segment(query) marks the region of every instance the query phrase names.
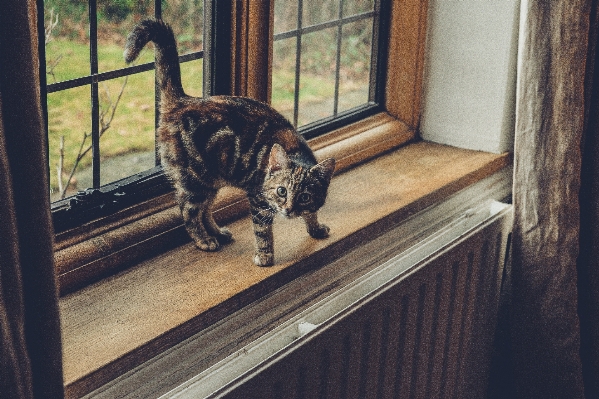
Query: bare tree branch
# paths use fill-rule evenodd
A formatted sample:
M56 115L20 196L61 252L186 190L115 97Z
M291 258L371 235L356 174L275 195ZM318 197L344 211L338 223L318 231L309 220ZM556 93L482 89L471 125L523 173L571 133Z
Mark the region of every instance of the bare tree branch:
M54 70L56 67L60 62L62 58L62 55L59 55L56 59L47 62L46 71L48 75L52 76L53 81L55 82L57 81L56 76L54 72Z
M100 124L99 137L102 137L106 131L110 129L113 120L115 116L116 110L121 99L128 81L128 77L125 77L123 84L115 101L112 101L109 91L105 88L106 95L108 102L108 106L105 108L101 106L99 122ZM59 173L59 184L60 198L64 199L66 195L66 192L72 180L81 161L92 148L93 144L90 144L86 147L87 138L91 137L91 133L84 133L77 156L65 185L62 184L62 175Z
M54 15L54 9L53 7L50 11L49 22L45 27L45 44L47 44L52 41L53 37L53 31L56 27L58 24L58 14Z
M54 8L50 9L49 22L45 23L45 46L52 41L54 37L53 33L59 22L58 15L54 13ZM46 68L46 73L51 76L56 83L56 77L54 71L56 67L60 62L62 58L62 55L60 55L52 61L47 61Z
M59 163L57 167L58 183L58 188L60 193L64 192L63 186L62 177L64 162L64 136L63 134L60 138L59 149Z

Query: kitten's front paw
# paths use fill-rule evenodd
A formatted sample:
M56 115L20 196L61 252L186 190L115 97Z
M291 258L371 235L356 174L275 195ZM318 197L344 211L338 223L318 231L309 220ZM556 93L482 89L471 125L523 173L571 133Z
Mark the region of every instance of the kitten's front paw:
M274 263L274 254L272 253L265 253L257 252L254 257L254 263L258 266L264 267L267 266L272 266Z
M329 233L330 231L329 227L323 224L321 224L317 226L319 227L309 229L308 232L311 237L318 239L323 239L329 237Z
M225 244L230 242L234 239L233 238L231 231L227 228L220 228L218 234L218 242L221 244Z
M211 252L216 251L218 250L220 246L218 240L214 237L206 237L208 238L196 240L196 244L201 250Z

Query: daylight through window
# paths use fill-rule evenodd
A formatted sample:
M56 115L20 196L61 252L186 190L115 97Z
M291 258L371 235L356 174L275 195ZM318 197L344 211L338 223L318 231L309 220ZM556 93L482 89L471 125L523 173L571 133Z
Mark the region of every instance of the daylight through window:
M295 2L276 0L275 5L272 80L272 104L299 128L326 121L370 108L376 102L377 54L378 46L372 44L377 42L379 29L380 1L370 0L299 0Z
M136 22L148 17L162 17L172 25L178 40L186 91L191 95L202 96L203 0L128 0L124 1L92 0L85 2L74 0L43 0L45 70L48 131L50 184L51 200L55 201L71 195L82 189L95 188L152 168L157 164L154 135L157 113L152 49L145 49L135 65L127 66L123 60L123 48L128 33Z
M126 65L122 55L126 37L136 23L147 17L162 18L172 26L178 42L184 89L188 95L201 96L206 92L230 93L231 63L245 63L245 59L232 59L233 19L231 13L234 2L199 0L92 0L85 2L74 0L37 0L40 17L40 59L45 60L42 64L42 100L47 115L50 188L54 226L57 233L170 191L171 187L161 170L157 154L155 136L158 114L152 45L147 46L134 65ZM274 20L272 42L260 41L261 51L273 45L271 104L290 120L307 139L381 111L382 87L386 49L386 17L390 2L385 0L274 0ZM209 21L207 32L211 37L204 38L204 21ZM268 24L268 19L253 22Z

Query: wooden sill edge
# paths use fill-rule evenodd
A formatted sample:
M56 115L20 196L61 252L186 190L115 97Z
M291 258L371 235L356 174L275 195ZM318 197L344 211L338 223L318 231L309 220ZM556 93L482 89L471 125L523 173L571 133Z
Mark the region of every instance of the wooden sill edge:
M188 238L182 231L182 222L172 194L168 194L73 230L57 235L55 246L55 266L60 294L64 295L120 271L141 260L185 242ZM309 141L319 159L330 157L336 158L336 174L345 171L380 154L402 145L414 139L416 135L406 125L385 113L381 113ZM248 213L247 200L242 192L236 189L225 189L220 192L215 205L215 219L223 225Z
M71 373L66 375L68 397L78 397L100 386L139 364L144 360L162 351L174 342L178 342L218 320L226 314L230 314L232 307L239 308L287 282L301 274L321 264L332 261L335 256L347 249L360 244L365 238L371 239L410 215L498 171L510 164L512 158L507 154L491 157L479 167L446 184L439 187L406 206L389 212L385 217L372 221L367 227L323 248L317 250L307 257L302 259L294 264L286 264L274 274L258 283L254 292L244 296L235 295L217 306L194 317L173 330L164 333L143 345L92 371L75 376ZM73 350L67 347L66 351Z

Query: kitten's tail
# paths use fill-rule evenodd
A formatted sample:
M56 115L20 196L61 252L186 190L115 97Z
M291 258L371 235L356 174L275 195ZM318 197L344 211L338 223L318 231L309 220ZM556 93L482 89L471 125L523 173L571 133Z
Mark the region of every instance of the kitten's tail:
M148 19L143 21L134 27L133 31L128 36L125 47L124 56L126 63L132 63L138 56L145 45L151 40L155 45L156 68L157 78L161 94L161 100L173 100L181 97L185 95L182 87L180 70L177 47L174 35L170 26L161 20L152 20Z

